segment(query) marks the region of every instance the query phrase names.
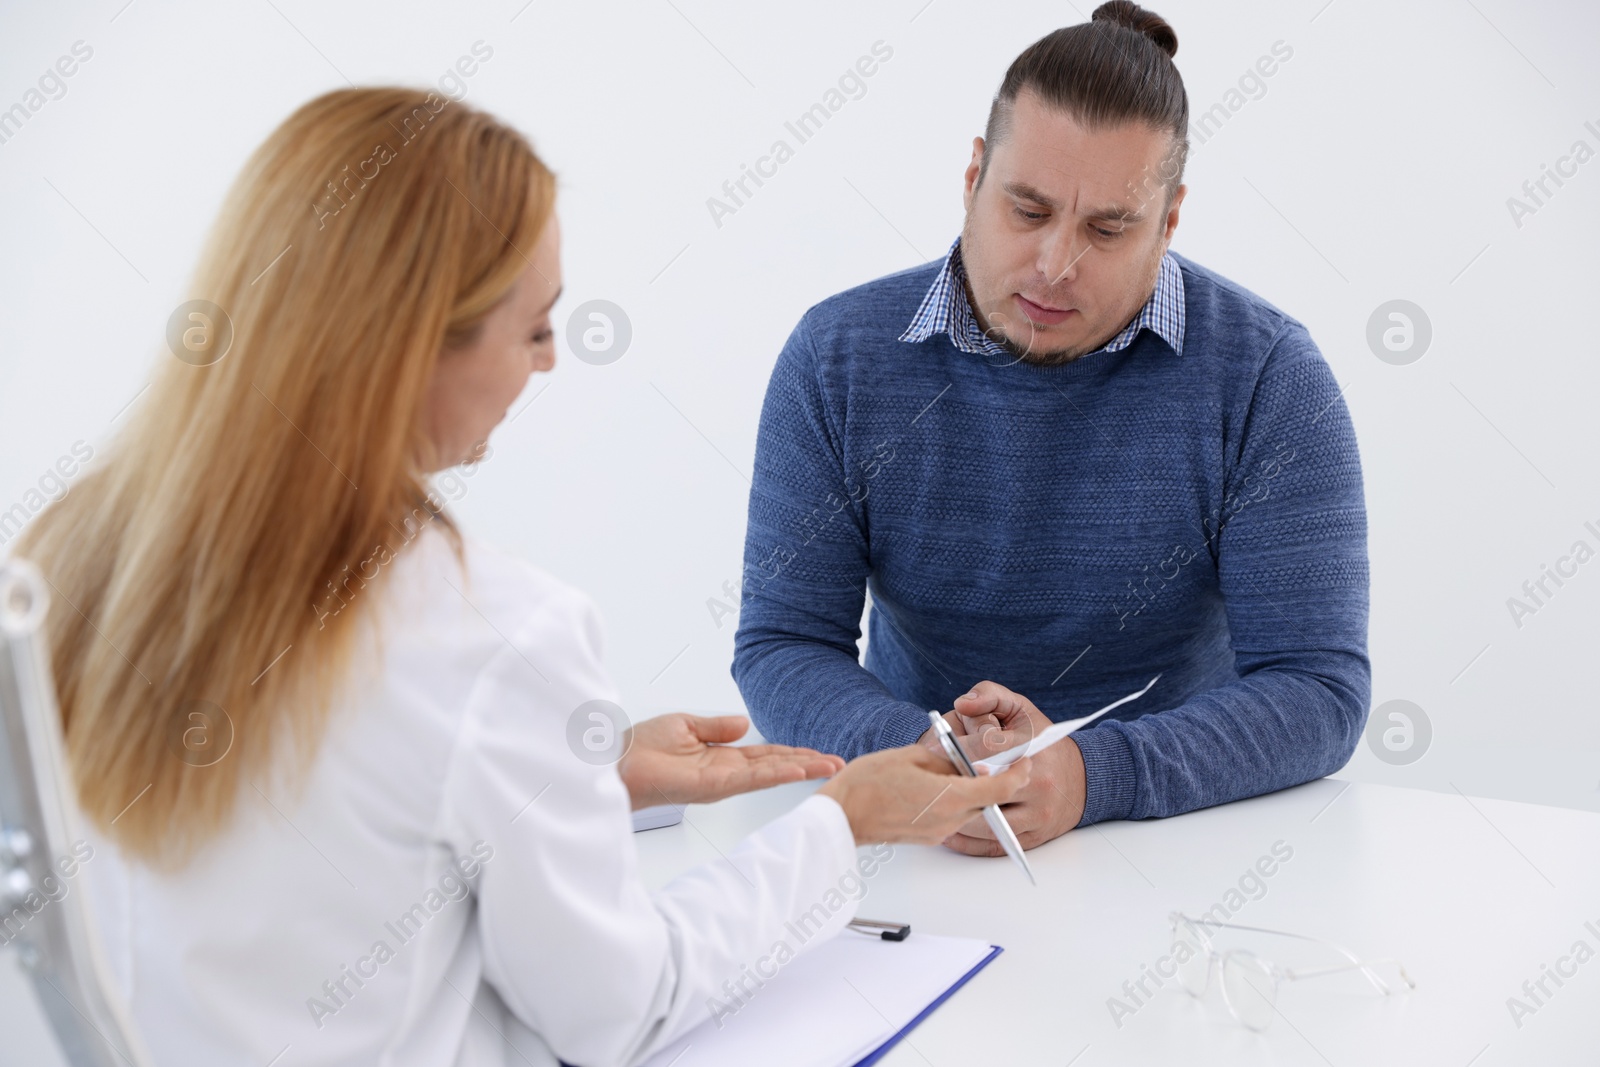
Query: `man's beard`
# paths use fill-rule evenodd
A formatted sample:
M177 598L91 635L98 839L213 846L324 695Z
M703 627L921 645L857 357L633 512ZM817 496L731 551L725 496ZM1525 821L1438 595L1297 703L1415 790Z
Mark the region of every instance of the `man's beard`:
M1021 362L1044 366L1060 365L1070 362L1088 353L1081 348L1073 346L1058 350L1042 352L1032 351L1026 346L1014 342L997 331L989 333L997 343Z
M992 326L984 327L979 321L985 336L1015 358L1012 363L1023 362L1035 365L1050 366L1066 364L1088 353L1082 346L1068 346L1064 348L1048 351L1031 350L1031 340L1035 336L1030 325L1030 344L1019 343L1006 336L1002 330ZM976 309L977 303L971 299L969 278L969 304ZM981 319L985 317L980 310L975 314Z
M1000 328L983 325L987 316L982 312L973 292L971 276L964 279L968 303L979 323L984 335L1015 358L1010 365L1020 362L1038 366L1057 366L1069 363L1101 348L1112 340L1126 325L1094 345L1070 345L1050 351L1030 351L1030 345L1011 340ZM1162 254L1154 256L1147 270L1148 282L1140 286L1152 292L1158 278ZM1023 320L1029 327L1029 342L1037 335L1032 323L1024 315ZM1140 313L1138 308L1129 314L1128 323Z

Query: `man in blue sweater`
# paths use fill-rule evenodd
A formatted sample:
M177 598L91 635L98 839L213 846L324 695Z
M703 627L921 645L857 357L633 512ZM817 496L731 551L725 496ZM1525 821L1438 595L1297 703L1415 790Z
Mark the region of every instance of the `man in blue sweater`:
M772 372L757 443L733 673L758 727L769 740L852 756L925 738L928 708L946 711L955 729L1002 748L1058 720L1084 715L1162 676L1148 695L1035 758L1031 784L1006 811L1025 848L1099 820L1166 816L1287 787L1336 771L1354 751L1369 709L1367 526L1357 443L1336 379L1303 325L1243 288L1168 249L1182 205L1188 110L1170 26L1131 3L1113 3L1028 48L1009 69L966 173L964 230L945 259L852 288L809 309L791 335ZM973 855L1001 852L980 819L945 843ZM857 648L866 590L873 597L864 665Z

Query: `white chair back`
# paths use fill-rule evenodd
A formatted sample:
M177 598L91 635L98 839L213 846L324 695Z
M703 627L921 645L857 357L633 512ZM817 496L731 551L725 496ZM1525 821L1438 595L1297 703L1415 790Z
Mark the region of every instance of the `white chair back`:
M62 754L61 728L44 637L45 618L50 604L48 585L37 569L24 560L0 561L0 949L13 948L31 977L39 999L68 1063L75 1067L152 1067L103 959L86 899L87 886L77 867L84 850L75 796Z

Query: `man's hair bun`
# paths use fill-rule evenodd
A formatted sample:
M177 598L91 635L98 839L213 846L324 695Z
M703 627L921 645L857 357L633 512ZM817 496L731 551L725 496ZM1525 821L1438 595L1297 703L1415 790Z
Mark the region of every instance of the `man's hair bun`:
M1014 105L1024 90L1037 96L1040 103L1094 130L1133 123L1170 133L1170 153L1163 166L1168 208L1181 181L1188 150L1189 108L1182 77L1172 59L1177 49L1177 36L1165 19L1127 0L1111 0L1095 7L1091 20L1060 28L1032 43L1011 63L990 108L978 181L981 185L994 146L1000 145L1009 131Z
M1171 26L1160 16L1128 0L1109 0L1095 9L1090 21L1108 21L1135 31L1149 38L1171 58L1177 51L1177 37Z

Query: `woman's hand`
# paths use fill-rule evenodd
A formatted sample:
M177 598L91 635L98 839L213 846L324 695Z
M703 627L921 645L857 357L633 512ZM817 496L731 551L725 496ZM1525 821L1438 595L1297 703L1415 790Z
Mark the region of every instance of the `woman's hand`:
M818 791L838 801L849 820L858 845L881 842L931 844L942 843L989 805L1008 803L1030 782L1031 758L1021 758L1004 771L972 778L962 777L946 757L916 744L857 757Z
M618 770L630 794L634 810L654 805L707 803L733 795L790 782L831 776L844 767L844 760L809 749L770 744L743 746L729 745L747 732L750 721L742 716L705 717L672 712L633 725Z

